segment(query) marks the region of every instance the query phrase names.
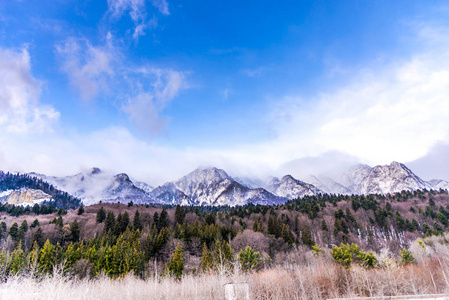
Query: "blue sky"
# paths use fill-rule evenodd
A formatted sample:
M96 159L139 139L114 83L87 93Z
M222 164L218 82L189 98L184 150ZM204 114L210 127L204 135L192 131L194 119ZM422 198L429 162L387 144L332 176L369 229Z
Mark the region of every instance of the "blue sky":
M57 175L70 174L95 165L116 172L127 172L141 179L157 184L180 176L199 165L216 165L239 175L256 176L282 172L282 166L295 159L340 154L350 160L373 164L385 164L394 160L411 163L427 179L437 176L449 179L448 165L449 115L449 49L449 6L443 1L209 1L134 0L84 1L59 0L49 1L13 1L0 2L0 95L0 161L2 169L43 172ZM431 164L439 166L432 169L424 167Z

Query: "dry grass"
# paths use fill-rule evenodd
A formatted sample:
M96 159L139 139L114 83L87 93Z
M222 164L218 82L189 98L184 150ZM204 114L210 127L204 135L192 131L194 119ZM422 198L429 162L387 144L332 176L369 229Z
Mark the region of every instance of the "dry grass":
M256 273L247 274L237 271L228 275L212 273L196 275L186 275L179 281L167 277L153 276L146 280L140 280L131 275L113 281L104 275L92 280L78 280L60 276L57 272L52 276L36 279L30 276L9 278L7 282L0 285L3 299L116 299L120 300L131 299L225 299L224 285L229 282L240 283L249 282L251 299L320 299L346 297L413 295L445 293L449 292L449 263L447 246L431 240L434 245L428 249L417 249L423 253L415 253L418 263L406 266L399 265L393 261L384 261L385 267L368 270L354 265L349 271L329 260L328 254L317 256L310 255L302 260L301 265L289 265L279 266Z

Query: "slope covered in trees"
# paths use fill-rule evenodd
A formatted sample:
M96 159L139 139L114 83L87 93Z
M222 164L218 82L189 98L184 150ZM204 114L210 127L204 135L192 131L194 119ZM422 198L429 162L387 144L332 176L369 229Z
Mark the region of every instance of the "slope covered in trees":
M77 207L81 205L81 200L75 197L70 195L66 192L61 191L57 189L52 185L46 182L41 179L24 174L19 174L5 173L0 170L0 191L13 190L22 189L20 188L36 189L40 190L52 197L52 201L45 204L59 208L72 209Z
M151 274L170 274L178 278L183 274L213 271L221 273L231 271L237 261L242 270L250 271L285 263L285 259L300 249L319 253L326 249L331 249L335 262L345 265L353 261L365 266L376 267L377 261L372 253L378 253L382 249L387 249L398 257L407 255L406 251L411 241L425 236L440 235L447 230L449 223L449 197L446 191L415 191L392 195L352 196L318 195L290 201L282 205L270 206L247 205L242 207L172 207L113 204L100 204L67 211L62 209L45 214L31 209L19 216L6 215L7 210L0 213L7 216L0 225L0 241L3 251L0 258L9 263L3 264L3 274L16 274L34 268L43 273L51 273L55 266L63 264L64 272L81 276L95 276L103 272L114 279L131 272L143 278Z

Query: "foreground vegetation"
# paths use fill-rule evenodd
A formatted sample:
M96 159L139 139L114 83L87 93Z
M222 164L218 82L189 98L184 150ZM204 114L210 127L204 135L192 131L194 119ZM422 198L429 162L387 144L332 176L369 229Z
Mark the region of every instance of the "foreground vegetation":
M64 298L77 293L75 298L140 298L144 296L164 299L179 298L192 298L219 299L224 297L223 284L229 282L249 282L252 296L257 299L318 299L360 295L365 296L434 293L446 292L449 286L449 248L445 233L449 224L449 197L446 191L415 191L392 195L350 196L322 195L293 200L279 206L209 207L157 207L116 204L101 204L70 210L36 206L26 209L0 204L0 278L4 292L11 293L20 285L22 293L43 293L50 298ZM95 288L95 297L88 294Z
M187 274L178 279L175 275L153 274L144 280L138 278L131 274L115 279L102 274L93 279L85 278L81 280L65 275L61 268L55 268L51 274L45 275L30 273L9 277L7 281L0 285L0 291L5 298L16 299L182 299L225 299L224 283L249 283L251 299L320 299L344 297L437 294L449 292L449 261L448 234L437 237L431 237L413 242L410 247L411 260L398 258L386 251L376 255L378 263L375 268L366 268L356 263L351 263L349 267L336 263L329 250L324 250L318 253L301 248L291 252L284 258L285 263L255 272L246 272L240 269L237 262L233 263L233 269L202 272L195 275Z

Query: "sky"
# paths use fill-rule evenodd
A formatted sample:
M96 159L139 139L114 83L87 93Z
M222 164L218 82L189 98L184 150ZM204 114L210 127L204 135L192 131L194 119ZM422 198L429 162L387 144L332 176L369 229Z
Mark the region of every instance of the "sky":
M446 1L255 1L94 0L13 0L0 2L0 170L38 172L50 175L70 175L94 166L114 172L125 172L138 179L155 185L178 178L199 166L217 166L236 176L260 177L299 169L323 172L334 167L351 163L386 164L396 161L405 163L424 179L439 178L449 180L449 6Z

